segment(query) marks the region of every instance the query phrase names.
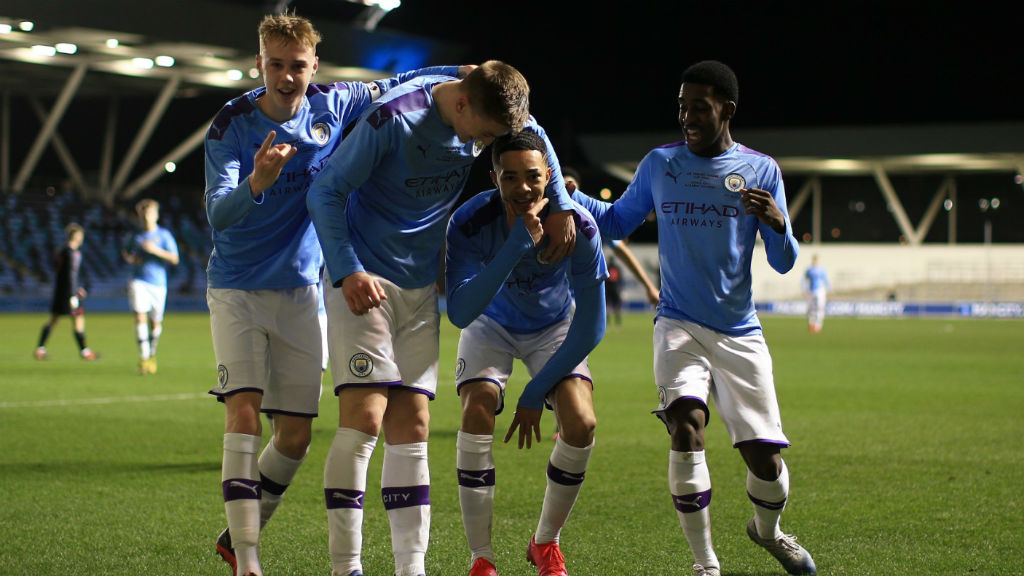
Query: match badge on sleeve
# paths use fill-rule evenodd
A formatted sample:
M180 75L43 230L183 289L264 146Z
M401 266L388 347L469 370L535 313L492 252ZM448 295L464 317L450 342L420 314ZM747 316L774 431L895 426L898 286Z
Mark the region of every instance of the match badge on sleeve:
M220 364L217 371L218 381L219 386L222 388L226 387L229 379L229 375L228 370L224 364Z
M745 178L741 175L736 173L731 173L724 178L724 185L726 189L734 192L738 192L746 186Z
M457 361L455 375L456 380L460 379L465 369L465 360L460 357Z
M330 127L326 122L317 122L312 127L311 132L313 137L320 145L324 145L329 141L331 132Z
M350 372L357 377L366 377L373 371L373 363L371 357L364 353L360 352L353 355L350 360L349 365Z
M472 155L477 158L482 152L487 145L481 140L477 139L473 141L472 150Z

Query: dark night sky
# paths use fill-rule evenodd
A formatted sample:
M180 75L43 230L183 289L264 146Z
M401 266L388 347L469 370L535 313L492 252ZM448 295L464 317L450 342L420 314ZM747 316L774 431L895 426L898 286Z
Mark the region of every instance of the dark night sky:
M1017 16L984 0L967 3L762 1L696 2L689 0L631 0L627 2L560 0L403 0L403 5L382 19L377 29L431 38L466 47L460 59L425 64L473 63L496 57L518 67L532 84L532 111L551 136L562 162L586 169L588 161L578 144L578 136L591 133L656 131L678 132L676 98L682 69L698 60L714 58L732 65L739 77L741 98L733 129L1008 121L1024 121L1021 73L1024 63ZM157 161L173 143L183 139L235 93L176 100L138 164L137 171ZM76 102L61 128L89 177L98 165L99 146L81 135L102 133L104 113L96 114L95 102ZM290 8L322 25L351 23L362 8L341 0L291 0ZM202 149L181 160L178 172L163 177L159 184L189 190L202 187ZM129 128L141 121L153 99L123 102L122 123ZM30 113L18 118L15 135L32 134L39 126ZM38 174L63 174L54 154L46 152ZM485 163L481 165L480 185L488 185ZM119 138L118 147L126 147L132 135ZM333 61L328 50L321 50L323 59ZM272 0L251 0L272 7Z
M1024 116L1020 103L1024 54L1019 38L1019 19L986 2L699 2L676 0L614 2L443 0L404 0L403 5L383 19L378 27L466 44L468 61L498 58L518 67L531 82L533 113L552 131L588 132L674 130L679 77L686 65L708 57L721 60L735 68L740 82L740 105L736 125L772 127L1021 120ZM291 6L315 19L336 16L338 0L295 0Z

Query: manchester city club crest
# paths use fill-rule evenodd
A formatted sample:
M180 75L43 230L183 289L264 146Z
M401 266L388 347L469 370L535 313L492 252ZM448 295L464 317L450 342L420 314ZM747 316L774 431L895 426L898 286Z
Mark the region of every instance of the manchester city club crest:
M659 405L659 409L665 409L666 405L667 395L666 389L662 386L658 386Z
M368 355L360 352L352 356L349 363L350 372L357 377L366 377L372 372L373 368L372 358Z
M735 192L737 192L746 187L746 183L744 177L739 174L731 173L725 177L724 182L725 189Z
M460 379L465 369L465 360L462 358L458 358L456 367L455 376L456 380Z
M313 125L311 132L315 140L321 145L326 144L330 138L330 126L325 122L318 122Z
M486 146L486 144L481 140L477 139L473 141L472 154L475 158L480 155Z
M226 387L229 379L229 374L227 369L225 365L220 364L217 371L218 379L218 385L222 388Z

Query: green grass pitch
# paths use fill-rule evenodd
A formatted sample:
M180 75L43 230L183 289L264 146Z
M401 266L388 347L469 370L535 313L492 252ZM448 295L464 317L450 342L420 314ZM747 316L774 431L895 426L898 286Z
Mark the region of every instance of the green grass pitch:
M829 318L823 333L811 336L800 318L767 317L763 319L773 358L785 430L795 446L783 452L791 471L791 497L782 525L813 553L821 574L1024 574L1024 321L920 319L884 320ZM67 318L50 337L50 361L38 362L31 355L45 315L0 315L0 576L177 574L225 576L230 572L213 551L214 538L225 525L219 480L224 409L205 393L217 378L206 314L172 314L166 318L158 375L142 377L135 373L136 352L131 315L92 314L87 317L89 342L103 357L93 364L78 360ZM591 357L599 422L596 446L582 494L561 537L571 575L689 575L691 560L667 492L668 439L662 424L649 413L657 400L651 377L650 317L635 313L609 332ZM335 399L326 386L310 453L262 540L262 555L267 576L330 574L321 469L337 420ZM469 559L459 513L454 467L459 410L452 382L458 331L444 323L439 394L432 406L431 456L433 519L427 564L430 575L465 575ZM496 444L498 480L494 540L502 576L536 574L523 555L539 514L552 420L545 415L543 444L528 451ZM744 489L745 470L715 414L708 430L708 456L715 492L711 511L716 548L727 576L784 574L774 560L747 539L743 528L752 511ZM371 576L391 575L390 539L385 513L377 497L382 449L378 443L369 478L364 537L364 570ZM508 397L512 405L526 380L519 364ZM497 436L505 434L511 411L499 416Z

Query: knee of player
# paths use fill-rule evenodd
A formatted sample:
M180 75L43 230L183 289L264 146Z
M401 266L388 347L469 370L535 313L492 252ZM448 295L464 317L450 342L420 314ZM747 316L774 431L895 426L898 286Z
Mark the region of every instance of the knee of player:
M707 415L707 408L702 403L692 400L682 400L672 405L665 413L665 419L669 433L672 439L673 449L683 451L698 451L704 449L704 431Z
M591 411L585 413L566 415L562 415L559 419L559 434L562 439L571 446L580 447L588 446L593 442L595 435L597 422L596 415Z
M311 442L311 429L308 427L295 426L297 427L286 428L277 425L277 419L275 419L274 438L274 444L278 451L292 459L300 459L304 457Z
M468 401L463 404L462 413L462 431L473 434L492 434L494 429L495 421L495 404L481 401Z

